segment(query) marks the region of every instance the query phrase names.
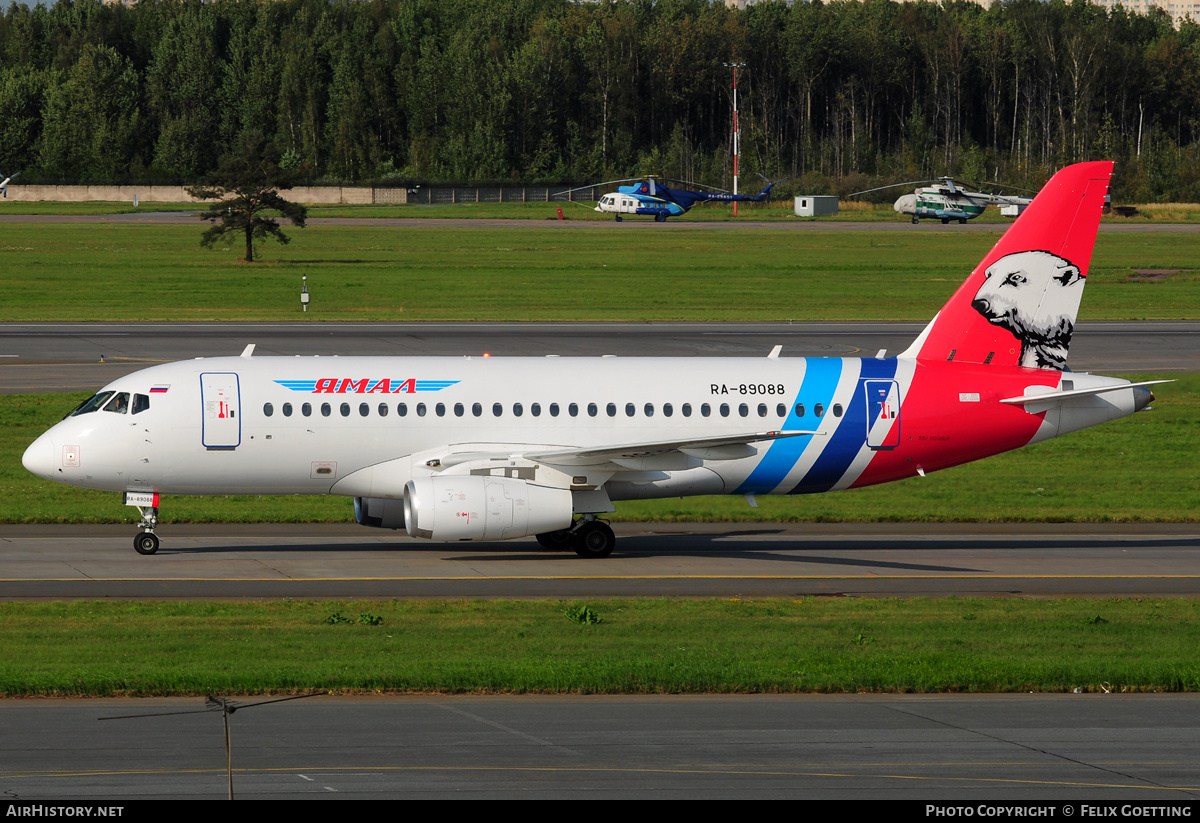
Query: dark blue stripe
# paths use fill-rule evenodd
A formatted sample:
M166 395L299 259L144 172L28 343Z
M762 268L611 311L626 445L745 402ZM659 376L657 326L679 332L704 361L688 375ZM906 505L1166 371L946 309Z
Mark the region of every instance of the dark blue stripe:
M800 391L792 404L782 430L797 430L816 429L820 421L811 417L801 418L796 415L795 406L801 402L806 406L806 414L810 415L817 402L828 407L832 399L844 365L841 358L808 358ZM744 482L738 488L735 493L741 494L756 493L768 494L783 481L799 459L812 439L812 435L806 435L773 441L766 454Z
M789 493L794 494L817 493L829 491L842 477L864 444L867 430L867 399L861 388L863 379L894 379L897 366L896 357L883 360L864 358L861 362L861 372L846 411L818 459L804 477Z

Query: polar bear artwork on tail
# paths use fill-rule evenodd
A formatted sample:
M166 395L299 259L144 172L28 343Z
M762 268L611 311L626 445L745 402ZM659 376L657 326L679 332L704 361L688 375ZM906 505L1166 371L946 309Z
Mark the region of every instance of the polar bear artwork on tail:
M1046 251L1024 251L1004 256L986 270L985 280L972 301L972 306L991 323L1009 330L1022 344L1019 366L1065 370L1068 348L1084 285L1084 279L1078 267L1062 257Z

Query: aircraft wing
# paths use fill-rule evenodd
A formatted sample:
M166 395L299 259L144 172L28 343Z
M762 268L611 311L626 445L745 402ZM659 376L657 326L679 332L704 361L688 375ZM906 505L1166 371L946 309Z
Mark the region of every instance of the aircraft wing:
M677 454L704 460L728 460L744 458L757 453L753 443L820 433L815 431L769 431L680 440L633 443L608 446L566 449L525 453L525 458L558 465L595 465L609 463L630 467L645 459Z

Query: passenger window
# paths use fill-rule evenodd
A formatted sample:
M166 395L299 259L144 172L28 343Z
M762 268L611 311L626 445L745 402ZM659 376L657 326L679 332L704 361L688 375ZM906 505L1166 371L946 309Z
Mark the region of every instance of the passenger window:
M730 405L723 403L720 407L720 413L722 417L728 417L730 413Z
M708 403L704 403L701 407L701 415L706 418L711 415L711 408Z
M311 404L306 402L307 403L302 404L301 411L303 416L307 417L311 416L312 412L312 408Z
M263 412L264 416L268 417L272 417L274 411L273 406L270 402L264 403Z
M597 404L593 403L589 403L587 407L587 412L590 417L596 417L598 413L598 408Z
M632 417L635 415L636 411L635 405L632 403L627 403L625 406L625 412L628 417Z
M502 416L503 410L502 405L498 402L493 404L493 414L496 418Z
M577 417L579 409L577 403L570 403L568 409L570 417Z
M654 414L654 408L652 403L646 403L644 407L644 413L646 417L652 417Z
M367 417L370 411L369 404L365 403L360 403L359 412L361 417Z
M606 406L606 412L609 417L615 417L617 412L616 405L610 402Z
M464 405L461 403L456 403L453 408L454 408L454 413L456 417L461 417L464 415L465 411Z
M129 393L122 392L117 394L105 405L104 410L107 412L122 414L128 413L129 399Z
M777 416L782 417L787 417L787 407L782 403L777 405L776 412Z
M555 417L559 416L560 410L558 403L551 403L549 407L550 416Z
M823 404L818 403L814 405L814 415L819 418L823 416L825 410Z
M805 408L803 404L796 404L795 408L795 412L797 417L805 417Z
M389 412L389 406L385 403L379 403L377 409L378 413L380 417L384 417L388 416Z
M341 416L345 417L349 417L351 411L349 403L342 402L339 408Z
M282 412L285 417L290 417L293 413L293 406L289 403L284 403L282 407Z
M521 403L513 403L513 412L514 416L518 417L522 416L523 412L523 408Z
M665 417L671 417L673 413L673 408L671 403L665 403L663 407L663 413Z
M681 408L682 414L685 417L690 417L692 413L692 406L688 403L684 403Z
M418 403L416 406L416 415L423 418L426 414L427 409L425 403Z
M760 417L766 417L768 414L768 407L764 404L760 403L757 408L759 418Z
M536 403L532 403L530 410L532 416L536 417L540 416L541 410L540 404Z
M843 408L841 404L835 404L832 408L833 413L835 417L842 417L843 412Z
M322 403L321 408L320 408L322 416L327 417L331 416L332 409L330 404L326 402L327 403Z
M435 410L437 417L444 417L446 412L446 407L444 403L436 403Z
M398 403L397 408L397 412L398 416L403 417L407 416L407 405L404 403Z
M744 403L739 404L738 410L741 417L747 417L749 412L748 405Z
M139 394L135 394L133 398L132 414L136 414L148 410L150 406L150 399L147 395Z
M478 417L482 416L482 405L477 402L472 405L472 412L473 416Z

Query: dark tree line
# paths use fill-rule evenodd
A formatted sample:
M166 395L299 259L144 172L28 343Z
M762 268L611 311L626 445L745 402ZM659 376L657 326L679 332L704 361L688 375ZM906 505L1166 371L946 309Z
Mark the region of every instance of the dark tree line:
M309 181L378 182L586 181L654 172L729 187L732 72L723 64L744 61L740 84L744 172L797 177L808 191L848 191L871 182L950 174L1036 186L1060 166L1084 159L1118 160L1117 194L1131 200L1200 200L1200 27L1186 21L1177 31L1165 13L1135 14L1074 1L1004 0L986 11L972 2L896 3L883 0L759 4L741 12L701 0L629 0L577 3L560 0L288 0L284 2L143 0L130 8L91 0L61 0L53 6L11 6L0 18L0 170L25 169L24 182L196 182L217 166L220 156L251 134L264 134L282 156L281 165Z

